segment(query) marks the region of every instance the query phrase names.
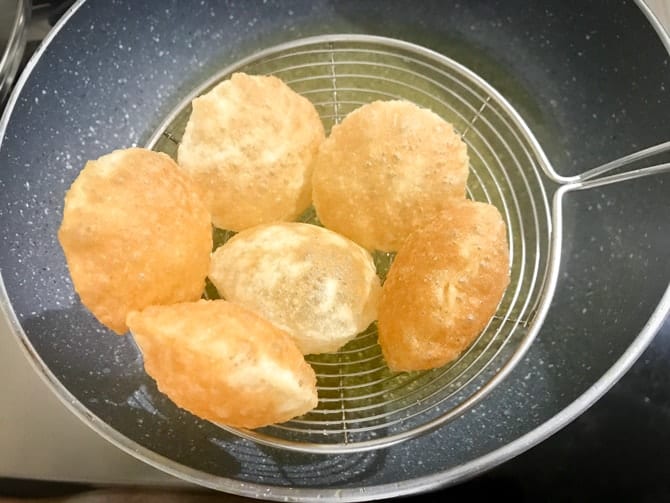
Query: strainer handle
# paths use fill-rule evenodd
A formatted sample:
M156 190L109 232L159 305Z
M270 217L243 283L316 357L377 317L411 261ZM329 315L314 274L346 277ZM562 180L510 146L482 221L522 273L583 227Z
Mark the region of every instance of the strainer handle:
M580 190L598 187L628 180L664 173L670 173L670 162L660 164L603 177L592 179L587 179L575 182L569 185L570 189L575 190ZM620 163L617 167L624 165Z
M570 179L571 185L576 189L583 189L601 186L609 184L632 179L666 172L670 171L670 163L663 163L639 169L630 169L637 163L661 154L670 152L670 140L641 150L606 163L602 165L584 172ZM614 175L602 176L613 171L623 169L624 171Z

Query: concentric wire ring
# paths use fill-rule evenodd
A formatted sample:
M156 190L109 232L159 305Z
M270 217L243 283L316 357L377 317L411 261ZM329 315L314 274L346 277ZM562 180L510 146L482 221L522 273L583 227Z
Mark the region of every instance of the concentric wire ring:
M380 352L374 325L335 354L307 357L318 376L319 406L306 415L283 424L252 431L229 429L240 435L274 447L311 452L350 452L374 449L412 438L457 416L489 391L501 369L512 359L518 359L521 347L525 347L535 311L541 300L548 265L551 234L550 213L542 174L543 160L538 156L537 143L517 113L492 87L468 69L446 57L423 48L395 40L357 35L333 35L300 40L271 48L228 67L195 91L167 118L150 141L149 147L174 155L190 113L190 100L238 70L251 74L274 74L315 104L327 131L355 108L375 100L405 99L430 109L452 123L467 144L470 158L468 197L496 205L507 223L511 262L511 281L495 316L474 343L454 363L432 371L393 374L389 371ZM376 256L383 270L393 257Z

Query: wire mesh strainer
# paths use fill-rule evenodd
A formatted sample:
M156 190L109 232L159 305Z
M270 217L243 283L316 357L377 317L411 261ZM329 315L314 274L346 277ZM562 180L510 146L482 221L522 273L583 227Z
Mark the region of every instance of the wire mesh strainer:
M600 167L580 177L564 178L554 172L528 127L504 98L482 79L463 66L435 52L397 40L361 35L331 35L299 40L265 50L224 69L188 96L165 120L147 144L174 157L191 111L190 101L239 70L251 74L274 74L314 103L327 131L357 107L375 100L405 99L430 109L452 123L467 144L470 160L468 197L496 205L507 223L511 265L511 281L494 317L473 344L454 363L432 371L392 374L387 368L381 354L374 325L335 354L307 356L318 377L319 406L306 415L283 424L252 431L226 428L257 442L286 449L325 453L369 450L391 445L435 428L471 407L505 377L529 346L542 323L554 290L560 245L560 200L569 188L588 188L587 177L599 175L619 166ZM547 193L551 182L568 183L556 192L554 212L550 208ZM393 258L388 254L377 254L375 258L382 276ZM314 222L314 212L307 212L302 220Z

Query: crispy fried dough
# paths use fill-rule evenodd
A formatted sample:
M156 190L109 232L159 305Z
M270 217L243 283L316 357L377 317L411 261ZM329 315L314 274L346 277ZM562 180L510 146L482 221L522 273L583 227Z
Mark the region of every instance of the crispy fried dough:
M275 76L251 76L241 73L237 73L207 93L193 100L193 109L178 150L178 163L195 181L210 212L216 227L238 231L259 224L294 219L310 206L311 198L312 160L325 136L322 123L312 103L292 90Z
M509 256L505 225L497 209L491 205L464 200L452 203L442 215L410 235L397 254L386 278L379 307L379 341L388 366L395 371L421 370L443 366L458 357L482 331L495 312L509 281Z
M340 124L335 126L327 140L322 143L314 163L313 184L313 201L319 218L325 226L353 240L370 250L396 251L412 230L425 224L446 208L451 198L464 199L468 173L468 159L466 146L451 125L434 113L406 101L378 101L361 107L349 114Z
M254 428L285 421L305 413L317 405L316 377L293 341L287 334L252 312L240 306L223 300L203 301L151 307L141 312L130 313L127 322L135 339L143 354L146 372L156 380L159 389L179 406L204 419L235 427Z
M223 297L252 309L293 336L302 352L306 354L336 351L368 326L376 317L377 302L381 289L372 258L366 250L349 240L333 232L318 226L301 223L280 223L254 227L238 234L213 253L209 278Z
M190 181L167 155L137 148L118 150L87 163L66 194L62 223L57 235L65 254L74 286L83 303L100 322L120 334L128 330L125 321L128 312L156 304L167 304L198 299L201 295L208 270L212 243L210 216Z

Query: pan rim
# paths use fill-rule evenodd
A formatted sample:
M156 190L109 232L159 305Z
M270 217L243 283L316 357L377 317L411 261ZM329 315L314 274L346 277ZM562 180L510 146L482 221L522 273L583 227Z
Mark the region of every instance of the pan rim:
M67 390L42 360L23 330L9 299L3 278L0 271L0 312L8 320L11 332L16 338L25 356L42 380L68 409L85 424L119 449L164 472L191 483L243 496L271 498L277 500L311 501L318 497L321 501L368 501L382 496L389 497L407 495L431 490L468 479L486 471L522 453L558 431L577 417L607 392L633 364L650 343L670 310L670 284L666 289L650 318L630 345L613 365L590 387L574 401L547 421L515 440L482 456L457 467L410 480L367 487L336 489L294 489L254 483L242 482L231 478L209 475L171 460L144 447L119 432L93 414ZM78 0L60 19L31 58L19 78L10 96L0 122L0 149L3 142L9 121L24 86L49 45L72 16L85 4L87 0ZM651 24L670 53L670 38L643 0L634 0Z

